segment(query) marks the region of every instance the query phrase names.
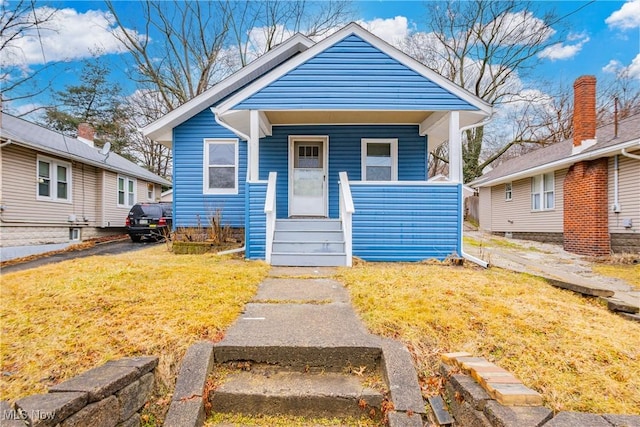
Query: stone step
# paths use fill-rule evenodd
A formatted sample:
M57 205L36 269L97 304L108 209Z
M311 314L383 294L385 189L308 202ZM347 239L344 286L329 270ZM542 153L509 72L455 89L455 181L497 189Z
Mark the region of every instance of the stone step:
M223 384L209 394L209 399L213 411L223 413L238 413L248 415L293 415L307 417L357 417L369 414L373 407L379 415L383 397L382 392L365 386L363 378L353 374L330 372L309 372L282 370L272 366L252 367L250 371L233 371L224 378Z
M276 230L313 231L338 231L342 230L342 225L340 219L281 219L276 221Z
M272 252L271 259L271 265L278 266L305 267L306 266L320 267L333 266L346 266L346 253L311 253L289 252Z

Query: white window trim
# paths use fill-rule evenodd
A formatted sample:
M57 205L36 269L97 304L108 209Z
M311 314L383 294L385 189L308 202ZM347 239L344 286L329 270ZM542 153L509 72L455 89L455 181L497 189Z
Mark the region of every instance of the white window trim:
M556 194L555 185L555 172L547 172L549 173L541 174L531 177L531 211L534 212L552 211L555 210L555 192ZM546 195L549 191L545 192L544 188L546 174L547 175L551 176L552 183L553 203L554 207L548 207L546 201ZM539 194L540 198L540 209L534 209L533 202L533 194ZM538 187L534 193L534 185L533 185L535 178L540 178L539 189Z
M146 185L146 189L145 187L146 192L147 200L151 201L155 201L155 184L150 182L147 182ZM151 198L149 195L149 185L153 186L152 187L151 194Z
M366 162L367 144L372 143L385 143L390 144L390 151L392 164L391 165L391 181L398 181L398 138L361 138L361 181L374 182L376 181L367 180L366 175ZM390 181L381 181L385 183Z
M206 138L203 142L203 188L203 194L219 195L230 194L238 194L239 182L239 140L231 138ZM229 144L231 143L235 145L235 184L234 188L218 188L211 189L208 182L209 176L209 152L208 148L209 144Z
M130 176L122 175L118 174L116 181L116 202L118 207L129 208L136 204L137 200L137 182L136 178L128 177ZM120 179L124 179L124 204L119 203L119 183ZM131 204L128 203L128 182L133 182L133 203Z
M513 199L513 186L512 182L507 182L509 183L505 183L505 201L512 201Z
M36 200L71 204L73 192L72 183L72 164L68 162L44 156L37 155L36 164ZM40 161L49 163L50 187L50 196L41 196L39 193L39 165ZM64 166L67 170L67 198L57 198L57 166Z

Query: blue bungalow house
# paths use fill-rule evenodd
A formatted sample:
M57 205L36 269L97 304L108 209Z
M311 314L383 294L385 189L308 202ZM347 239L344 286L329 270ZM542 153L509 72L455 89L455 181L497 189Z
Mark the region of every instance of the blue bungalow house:
M202 94L142 129L146 136L173 148L173 181L174 227L195 226L217 208L231 227L244 227L246 258L265 260L274 265L351 265L353 255L369 261L413 261L462 254L462 176L461 131L479 125L491 114L492 107L357 25L352 23L317 44L299 33ZM446 181L428 181L428 152L448 139L450 146L450 175Z

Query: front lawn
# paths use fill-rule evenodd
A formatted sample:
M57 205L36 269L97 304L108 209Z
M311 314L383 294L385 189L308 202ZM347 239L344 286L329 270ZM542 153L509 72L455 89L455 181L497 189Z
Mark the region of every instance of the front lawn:
M470 267L455 267L420 264L378 264L364 263L351 269L341 269L337 277L347 285L354 305L371 331L377 334L399 339L406 344L415 356L422 382L425 386L438 383L431 380L436 372L441 352L466 351L485 358L512 372L528 386L541 393L550 409L606 413L640 414L640 325L609 312L601 302L550 286L544 280L495 268L486 270Z
M83 258L49 265L26 271L3 274L0 313L2 336L0 347L1 362L0 397L12 400L29 394L46 392L47 387L115 358L137 355L160 355L159 373L162 381L172 388L177 368L187 347L194 342L202 339L219 340L224 330L236 319L246 302L255 294L257 286L266 275L269 267L261 262L253 262L210 255L171 255L163 244L151 248L119 255Z

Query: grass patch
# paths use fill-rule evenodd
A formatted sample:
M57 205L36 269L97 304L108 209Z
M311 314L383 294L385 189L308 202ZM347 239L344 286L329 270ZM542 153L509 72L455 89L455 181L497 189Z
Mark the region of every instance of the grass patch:
M2 292L0 318L2 331L0 393L3 399L15 399L29 394L45 392L48 387L112 359L138 355L160 355L159 378L172 389L177 367L188 346L198 340L220 340L223 331L237 318L245 303L255 295L258 283L267 275L269 267L263 263L210 255L171 255L165 246L158 245L151 248L119 255L81 258L49 265L34 269L2 275Z
M339 270L337 278L345 283L350 290L352 301L372 333L399 339L407 345L416 359L420 378L427 394L437 392L428 388L436 375L440 352L467 351L487 359L510 371L530 387L541 393L547 406L553 409L602 413L640 414L640 324L628 321L609 312L594 299L589 299L548 285L544 280L495 268L487 270L419 264L369 264Z
M220 424L242 427L275 427L279 426L286 427L305 427L309 426L326 427L373 427L380 426L380 422L365 418L315 418L311 419L303 417L283 416L269 416L251 417L234 414L214 414L206 420L205 426L210 427Z

